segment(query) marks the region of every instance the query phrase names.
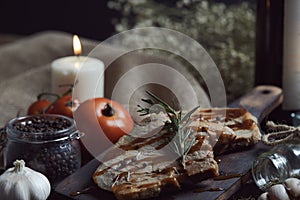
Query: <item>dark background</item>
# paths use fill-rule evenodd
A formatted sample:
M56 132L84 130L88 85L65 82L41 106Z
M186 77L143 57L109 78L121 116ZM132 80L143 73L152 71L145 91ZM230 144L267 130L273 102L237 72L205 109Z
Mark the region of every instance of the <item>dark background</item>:
M114 29L111 20L117 13L107 8L107 0L49 0L5 0L7 1L0 0L0 33L4 33L26 35L45 30L58 30L68 32L93 39L103 40L110 36L114 33Z
M112 23L112 18L116 17L120 17L116 11L110 10L107 6L108 0L0 0L0 33L26 35L45 30L58 30L67 32L81 36L102 41L106 39L110 36L115 33ZM226 4L233 4L242 2L246 0L214 0L216 2L222 2ZM153 0L163 3L175 3L177 0ZM251 2L256 2L253 0L247 0Z
M115 33L112 19L121 15L118 12L111 10L107 7L108 0L29 0L0 0L0 33L27 35L46 30L56 30L68 32L73 34L77 34L81 37L85 37L101 41L106 39ZM283 22L283 0L269 1L271 0L211 0L217 2L222 2L226 4L234 4L246 1L251 2L257 14L256 31L256 48L255 85L269 84L281 86L282 68L282 54ZM177 0L152 0L164 3L175 3Z

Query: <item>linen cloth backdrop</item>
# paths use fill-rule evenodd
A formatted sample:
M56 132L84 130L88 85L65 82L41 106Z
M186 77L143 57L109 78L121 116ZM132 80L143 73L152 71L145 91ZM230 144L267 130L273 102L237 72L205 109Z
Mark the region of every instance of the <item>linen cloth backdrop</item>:
M37 95L42 92L51 92L51 74L50 67L53 60L61 57L73 55L72 50L72 35L68 33L55 31L47 31L38 33L25 37L14 42L5 44L0 47L0 114L0 126L3 127L11 119L19 115L25 115L28 107L32 102L36 100ZM149 63L159 63L173 67L185 76L191 82L198 97L199 103L202 107L210 107L209 100L206 94L195 78L181 64L174 60L164 57L146 55L133 52L126 56L123 56L115 60L105 72L105 97L111 98L112 93L115 85L122 75L132 68L139 65ZM134 94L130 101L135 103L143 96L146 89L150 90L170 103L176 98L172 92L165 88L155 84L136 86L137 90ZM174 85L180 92L179 96L185 101L180 103L186 104L186 109L195 105L189 105L190 98L190 94L186 93L185 89L182 83L175 79L171 79L169 84ZM81 40L83 51L82 55L87 55L101 42L84 38L80 38ZM106 65L113 51L118 51L118 47L108 47L104 52L93 52L93 56L102 60ZM122 97L114 100L127 104L128 99L122 99ZM143 79L146 74L136 74L136 79ZM126 84L135 84L139 81L133 80Z

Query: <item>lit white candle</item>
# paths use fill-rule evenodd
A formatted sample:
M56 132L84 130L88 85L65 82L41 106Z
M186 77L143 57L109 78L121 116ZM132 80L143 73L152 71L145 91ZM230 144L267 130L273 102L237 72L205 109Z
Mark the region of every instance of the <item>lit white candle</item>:
M284 17L284 37L283 44L284 42L283 51L283 92L284 94L283 109L288 110L300 110L300 56L299 58L300 52L300 1L298 0L285 0Z
M73 92L73 96L81 102L90 98L99 97L104 97L104 63L97 59L89 57L82 56L78 56L81 52L81 47L79 38L76 36L74 36L73 41L73 47L75 56L64 57L53 61L51 65L52 87L52 92L60 94L64 93L68 88L66 87L60 87L61 85L72 84L76 83Z

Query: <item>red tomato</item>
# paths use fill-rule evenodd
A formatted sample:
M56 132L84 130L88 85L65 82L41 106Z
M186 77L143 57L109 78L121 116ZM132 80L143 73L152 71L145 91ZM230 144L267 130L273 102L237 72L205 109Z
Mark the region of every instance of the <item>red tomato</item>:
M27 114L30 115L42 114L45 110L51 103L49 100L41 99L40 99L36 101L30 105L27 111Z
M101 128L104 133L109 140L114 143L118 141L119 138L128 133L132 131L134 123L129 113L122 105L117 102L110 100L106 98L95 98L87 100L80 104L79 108L75 112L75 118L81 120L85 120L85 124L81 122L77 124L82 124L86 126L94 126L93 122L95 117Z
M75 105L74 103L71 95L66 95L62 97L55 101L53 105L53 109L48 113L54 114L58 114L63 115L68 117L73 118L73 109Z

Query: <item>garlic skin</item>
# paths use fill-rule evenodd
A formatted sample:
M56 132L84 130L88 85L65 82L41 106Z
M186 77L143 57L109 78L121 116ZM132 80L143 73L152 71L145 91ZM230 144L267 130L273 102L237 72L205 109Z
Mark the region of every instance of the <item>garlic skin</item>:
M289 196L283 184L276 184L278 185L273 185L269 190L267 196L268 196L268 200L290 200Z
M46 200L49 195L50 195L51 187L49 180L42 174L27 167L25 167L25 162L22 160L16 160L14 163L15 167L10 168L5 171L0 177L0 188L1 200Z
M291 197L298 198L300 197L300 179L294 178L289 178L287 179L286 179L284 183L286 188L286 189L290 195Z
M268 200L268 195L267 197L268 193L269 192L264 192L266 193L263 193L259 196L257 200Z

